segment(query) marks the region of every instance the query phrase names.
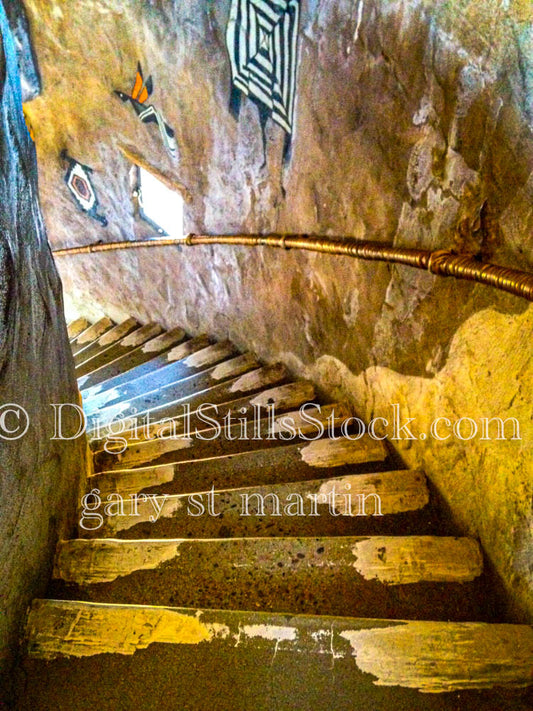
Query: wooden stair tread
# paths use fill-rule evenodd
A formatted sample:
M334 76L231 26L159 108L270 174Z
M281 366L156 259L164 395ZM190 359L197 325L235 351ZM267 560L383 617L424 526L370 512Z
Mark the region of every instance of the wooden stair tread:
M49 662L67 657L74 674L77 661L106 654L106 664L99 675L111 675L118 658L126 655L134 669L137 651L152 649L157 659L158 645L165 645L177 665L164 670L174 680L183 678L185 666L179 662L181 648L192 650L203 662L202 652L219 655L227 666L228 659L244 656L278 676L271 666L277 654L280 664L292 664L291 657L303 657L304 663L311 664L313 659L326 659L329 666L335 661L338 670L332 690L348 682L344 675L349 671L378 704L383 704L383 698L402 700L400 689L414 689L423 694L407 696L417 703L410 708L430 709L436 693L497 687L523 688L531 683L531 660L533 656L533 629L524 625L366 619L339 617L284 615L272 613L107 604L73 601L35 600L27 623L28 659L46 661L48 674L58 674L61 667L55 667ZM82 665L89 684L99 691L94 675L87 675L88 665ZM383 695L384 687L393 687L394 695ZM337 666L342 660L349 660L349 666ZM166 683L158 674L158 685ZM198 667L193 671L198 680ZM371 708L391 708L384 705ZM149 686L149 678L142 681Z
M245 428L242 419L242 411L230 421L217 421L223 429L223 438L236 438L253 437L258 449L260 440L281 444L286 441L317 438L326 431L334 434L350 417L350 411L341 403L321 407L305 408L304 412L290 412L277 416L267 410L256 410L253 422L247 419ZM117 443L114 453L112 443L108 442L103 449L93 450L95 471L122 469L157 464L160 457L190 446L191 438L193 446L197 440L201 443L219 435L219 430L212 426L208 421L191 423L191 416L182 419L183 431L178 432L175 421L166 436L154 437L137 442L129 441L125 447L124 442ZM212 420L212 411L208 419Z
M151 323L141 326L132 319L130 328L128 321L121 325L121 331L117 330L114 336L106 333L99 341L106 344L95 353L91 354L89 358L76 363L76 376L79 380L88 375L132 352L145 342L162 333L162 327L155 323Z
M371 537L189 539L143 540L77 539L59 543L51 595L104 602L202 607L208 605L221 609L256 609L286 613L375 616L390 618L445 620L454 615L456 620L485 620L485 611L479 604L479 587L473 583L481 575L483 564L478 543L468 538L375 536Z
M143 335L133 349L126 349L125 352L110 362L104 364L92 372L78 378L78 386L81 392L87 389L128 371L150 360L159 353L167 351L184 340L186 335L183 329L176 328L169 332L162 332L158 324L148 325ZM122 343L127 346L128 336Z
M81 388L83 398L85 403L93 408L102 406L107 401L104 393L108 390L141 378L150 375L146 382L150 382L156 371L169 365L169 357L172 351L181 353L184 359L186 355L207 347L211 343L206 335L188 339L183 342L171 347L167 352L166 348L162 353L154 355L147 361L95 385L87 388ZM170 335L171 331L164 335Z
M258 369L262 366L253 355L248 353L236 356L232 356L217 365L202 372L172 381L151 390L121 401L113 405L108 405L99 409L93 415L88 407L89 419L97 417L103 422L118 415L126 417L132 414L145 412L163 405L175 402L179 402L186 398L203 393L207 396L208 391L226 381L233 380L249 371Z
M82 350L86 349L90 345L96 342L104 334L114 328L116 324L111 319L104 317L89 327L75 338L71 344L71 349L74 357Z
M250 420L256 417L258 412L266 411L269 406L281 415L315 400L315 388L309 381L299 380L267 388L249 396L240 397L232 392L227 395L229 399L216 403L216 409L211 412L210 416L221 424L227 415ZM152 410L149 422L143 418L131 418L130 426L125 422L126 429L119 436L124 440L137 442L176 435L183 432L187 415L182 404L167 416L160 416ZM106 443L110 441L110 429L105 427L99 432L96 428L88 433L90 438L90 445L93 452L103 451ZM200 406L189 401L187 407L190 417L191 429L205 426L205 421L199 417Z
M247 441L245 446L254 448L243 452L243 442L226 442L226 452L200 458L194 457L192 445L172 454L180 457L180 461L131 469L120 469L96 473L87 480L90 487L106 488L106 480L119 491L131 486L131 481L135 480L137 486L142 482L144 489L156 485L163 494L191 492L210 488L223 482L226 487L235 487L309 480L322 476L331 476L331 470L340 475L372 471L372 464L382 468L388 454L382 443L366 435L357 441L337 440L326 438L312 442L283 443L271 442L270 448L260 448L252 441ZM228 453L229 445L233 445L235 450Z
M261 367L228 380L215 384L211 384L203 390L196 390L190 394L180 395L181 383L177 384L167 392L158 391L135 400L124 402L104 409L88 418L88 433L92 433L97 429L103 431L116 429L116 422L135 418L138 422L149 417L152 422L184 413L185 409L194 410L205 404L218 405L239 397L256 395L269 388L287 383L289 379L288 371L281 363Z
M108 482L102 477L98 479L100 499L105 503L109 494L120 493L125 502L124 514L95 520L89 516L78 529L81 537L119 537L126 538L194 536L201 537L307 535L366 535L369 531L398 533L410 526L410 532L429 527L429 492L424 474L420 471L403 470L368 474L360 474L267 486L256 486L227 489L222 488L164 496L156 496L155 504L139 496L135 508L132 508L131 496L142 493L143 481L132 476L129 489L118 489L111 474ZM208 503L212 498L211 491L215 491L219 517L209 515ZM291 513L303 511L305 515L278 515L278 511L284 512L292 503ZM156 522L151 521L156 507L159 512ZM89 490L93 488L94 478L89 479ZM160 487L152 487L152 492L157 492ZM409 514L415 519L409 524ZM139 515L131 516L132 511Z
M205 413L210 418L202 424L192 426L188 417L184 423L186 428L181 435L172 430L167 436L157 437L137 442L120 443L115 454L109 442L106 449L94 452L94 471L136 468L177 461L181 458L179 452L187 449L185 458L189 459L193 456L202 458L210 454L210 440L216 439L220 442L235 440L238 444L234 446L223 445L223 449L240 452L250 448L244 444L244 439L250 439L252 449L260 449L267 446L283 445L288 441L309 441L315 439L327 432L334 435L350 417L349 409L340 404L305 409L305 413L291 412L275 417L275 413L269 413L268 409L256 409L253 422L248 420L243 424L241 411L238 416L215 427L211 409Z
M86 318L80 317L68 323L67 328L67 332L69 340L72 343L82 332L87 330L91 325L91 324Z
M95 362L93 359L97 358L100 354L110 351L114 345L115 345L132 332L141 328L140 324L134 319L130 318L108 329L99 337L74 354L74 362L77 376L84 374L83 369L90 363Z
M167 365L153 372L106 391L93 401L88 400L86 405L89 415L96 410L103 420L107 413L123 409L125 405L130 402L134 403L144 397L155 396L158 392L163 396L167 388L179 388L179 383L187 383L203 374L216 373L216 368L221 364L242 356L230 343L213 344L200 350L187 353L189 349L183 349L179 346L171 350L167 355L168 360L173 354L180 359L175 361L170 360ZM166 400L162 398L162 402L169 402L173 400ZM183 353L188 354L182 357ZM217 382L214 377L213 382Z

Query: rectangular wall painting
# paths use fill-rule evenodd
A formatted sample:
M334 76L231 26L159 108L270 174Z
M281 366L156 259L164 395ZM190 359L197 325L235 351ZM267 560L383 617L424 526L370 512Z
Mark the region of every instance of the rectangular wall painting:
M232 79L231 111L237 117L239 113L241 94L247 96L258 106L263 134L264 147L266 147L265 126L269 116L286 131L284 158L288 157L293 126L298 56L300 0L232 0L226 35L227 48L230 56Z

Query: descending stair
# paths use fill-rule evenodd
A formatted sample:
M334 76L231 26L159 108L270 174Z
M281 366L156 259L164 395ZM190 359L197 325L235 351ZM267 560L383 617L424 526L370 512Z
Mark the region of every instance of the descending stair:
M533 630L528 626L501 624L483 567L483 555L476 540L455 536L443 518L423 472L405 470L383 442L340 428L352 413L341 403L320 403L310 382L294 380L281 364L263 365L251 354L240 354L231 343L214 343L204 336L188 338L180 328L164 333L157 324L142 326L132 319L116 325L106 318L93 325L79 318L68 327L87 419L94 469L89 475L77 538L59 542L48 598L34 601L27 621L27 648L19 690L19 709L191 709L205 711L281 709L439 709L513 711L529 708L533 654Z
M97 322L80 331L79 325L86 325L80 320L69 326L69 334L73 334L70 340L73 355L76 357L78 353L91 346L97 342L99 338L114 327L114 323L109 318L105 317Z
M68 333L68 337L71 344L81 333L89 328L91 324L86 318L81 317L69 323L67 329Z

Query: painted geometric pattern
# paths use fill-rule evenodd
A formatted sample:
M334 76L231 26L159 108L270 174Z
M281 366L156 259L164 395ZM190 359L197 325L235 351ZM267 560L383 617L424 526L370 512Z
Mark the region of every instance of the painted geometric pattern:
M94 206L96 201L96 197L88 178L88 177L80 164L75 164L69 172L67 180L67 184L71 191L79 202L82 207L85 211L90 211Z
M272 118L288 133L292 133L296 83L300 0L232 0L230 15L226 35L226 40L231 62L233 84L245 94L256 98L270 110Z
M78 162L69 156L66 150L62 150L61 157L68 165L65 181L71 193L82 210L94 219L98 221L105 227L108 223L107 218L98 213L99 202L90 178L92 172L91 168Z

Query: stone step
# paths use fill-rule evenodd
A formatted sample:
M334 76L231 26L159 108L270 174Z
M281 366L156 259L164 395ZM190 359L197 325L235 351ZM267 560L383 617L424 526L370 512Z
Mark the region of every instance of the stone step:
M99 352L80 364L76 368L76 377L79 379L98 370L103 366L111 364L137 349L137 348L158 335L162 334L162 328L157 324L152 323L133 329L122 338L103 350Z
M320 538L264 538L133 540L75 539L58 543L50 596L108 603L174 605L185 607L213 607L217 609L256 609L281 613L342 615L368 617L372 615L387 619L486 620L479 587L474 584L483 571L483 559L478 543L472 539L424 536L337 537Z
M86 373L78 371L83 364L90 361L97 356L110 349L117 343L124 338L141 327L139 323L134 319L131 318L111 328L98 338L94 340L81 350L74 355L74 359L77 377Z
M18 709L31 711L109 709L150 711L156 708L228 711L239 709L252 711L314 709L400 711L526 711L528 705L533 649L533 629L524 625L390 620L288 615L268 613L99 604L75 601L35 600L26 625L27 653L18 680Z
M270 407L273 413L283 413L313 402L315 398L314 386L308 381L303 380L267 389L255 395L233 399L216 405L216 409L210 415L216 421L223 425L225 416L237 417L252 420L257 417L257 413L265 411ZM121 444L132 441L136 443L146 440L179 435L185 433L189 420L191 432L206 425L197 408L190 406L190 421L187 413L182 412L184 408L173 417L146 422L142 418L139 423L133 417L124 431L120 433ZM90 442L93 452L112 450L112 436L99 437L94 432Z
M243 422L241 413L222 424L224 429L221 438L228 437L252 440L253 449L280 444L291 439L296 440L302 437L317 438L326 432L333 433L344 425L350 417L350 412L345 406L339 404L320 407L306 407L303 415L298 411L285 414L276 418L273 411L270 418L268 410L256 410L257 417L252 421L248 418ZM105 451L94 452L94 465L96 471L131 468L178 461L179 457L173 454L185 449L194 449L194 453L201 457L203 452L211 450L212 446L207 442L218 434L218 429L208 427L206 422L195 427L191 425L188 418L184 418L185 431L180 434L172 432L168 435L136 443L131 441L125 449L123 443L114 454L110 445ZM261 440L266 442L266 446L261 444ZM244 445L237 450L243 451ZM193 453L188 451L187 458Z
M342 403L320 405L314 401L315 394L312 385L306 381L297 381L285 385L269 389L252 398L262 397L262 404L251 405L250 398L242 398L219 404L215 409L189 409L173 418L158 422L150 422L149 426L125 431L123 435L129 447L151 444L158 440L177 438L203 431L206 427L205 414L209 417L208 425L215 422L222 426L226 424L229 417L231 422L240 422L251 433L255 432L255 427L259 426L259 431L266 437L272 432L283 432L289 437L291 426L296 427L298 432L310 434L317 432L318 425L311 424L309 418L318 419L326 429L333 423L336 428L352 415L350 409ZM114 452L113 446L107 441L93 439L91 445L93 453L101 451ZM115 448L118 452L125 447L123 442Z
M169 350L183 341L186 336L184 329L177 328L159 335L160 327L154 324L154 335L150 336L149 329L146 333L146 341L115 360L78 379L78 387L82 391L128 371L150 360L159 354ZM123 340L122 345L130 338L134 335Z
M160 385L149 391L119 402L113 405L109 405L92 412L87 408L89 421L97 418L103 423L118 416L127 417L137 413L142 413L157 407L179 401L196 394L206 392L223 382L233 380L250 371L258 369L262 366L252 354L248 353L241 355L233 356L215 366L196 374Z
M81 317L71 322L67 325L67 330L69 341L72 343L81 333L89 328L91 324L86 318Z
M191 493L212 489L222 489L303 481L331 477L333 468L335 476L381 471L386 468L387 452L382 442L367 435L356 441L341 439L335 440L327 438L311 442L286 443L285 445L251 451L207 457L203 459L190 458L174 463L126 470L106 471L88 477L87 484L89 489L97 488L104 492L141 492L167 494Z
M88 328L72 341L71 345L71 349L74 356L94 342L98 340L101 336L116 326L111 319L104 317Z
M86 397L89 393L84 393L84 406L88 414L125 402L154 391L171 383L178 382L198 374L239 355L238 351L231 343L227 342L206 345L207 339L201 337L179 345L172 349L168 353L153 360L146 364L147 371L139 375L140 370L131 373L131 378L124 382L117 384L94 397Z
M99 490L99 500L93 497L86 500L87 506L80 510L78 536L86 538L223 538L253 536L313 536L399 534L407 535L436 533L441 526L431 506L425 475L421 471L402 470L369 474L362 474L301 482L165 496L151 495L150 500L138 492L133 477L132 490L120 492L124 502L121 510L117 506L106 515L103 509L107 502L120 500L112 490Z
M239 396L251 396L273 386L285 384L291 377L284 365L275 364L256 369L202 390L195 391L187 395L179 396L180 388L188 386L180 381L175 387L157 391L149 395L100 410L88 418L87 431L91 437L98 431L103 434L116 431L117 421L127 421L136 418L139 422L149 418L152 422L167 418L171 418L184 413L187 409L196 410L201 406L216 405L230 401ZM244 362L239 357L238 366L242 368ZM191 386L195 387L194 381Z
M153 467L193 460L203 460L220 456L240 455L247 452L265 451L276 448L296 446L300 443L308 444L308 439L300 436L286 442L279 433L269 437L254 437L252 432L245 432L243 427L238 423L220 431L214 428L201 431L198 436L158 440L153 457L149 462L143 462L143 446L134 446L122 455L103 453L96 454L93 459L94 471L98 473L119 470ZM314 443L317 452L322 440L324 449L328 446L327 441L337 436L333 432L333 436L325 437L321 440L315 437ZM347 444L345 452L351 451L351 441L346 439ZM121 459L126 455L129 463ZM334 449L330 448L328 458ZM341 450L342 444L336 445ZM339 456L346 456L344 451Z

